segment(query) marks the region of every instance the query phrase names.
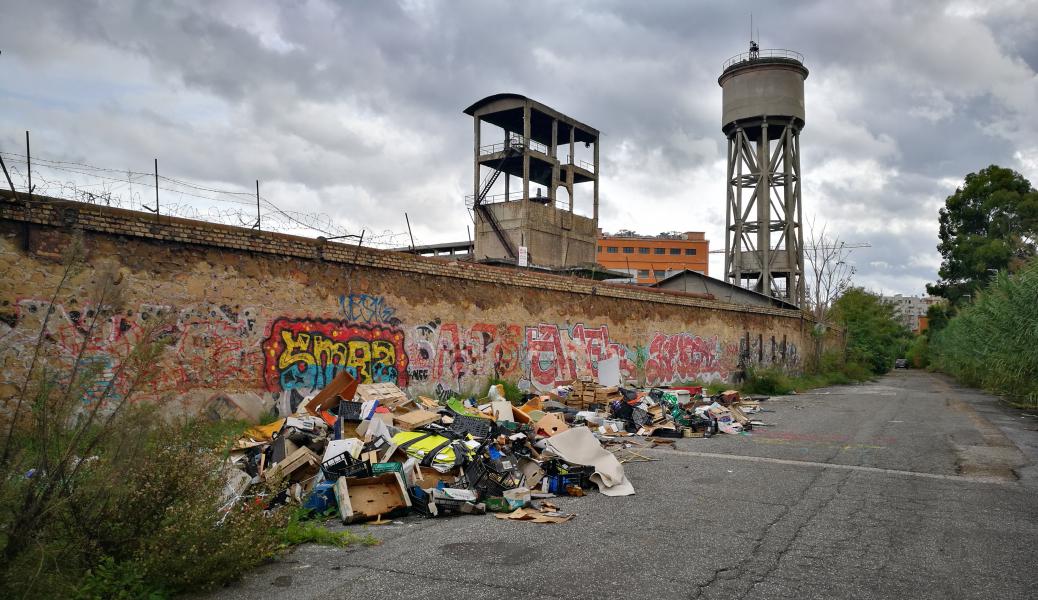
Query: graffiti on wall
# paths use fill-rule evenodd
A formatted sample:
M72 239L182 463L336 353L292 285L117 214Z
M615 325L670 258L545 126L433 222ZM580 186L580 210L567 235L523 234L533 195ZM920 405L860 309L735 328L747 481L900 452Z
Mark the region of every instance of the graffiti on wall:
M340 313L347 322L369 324L385 324L395 326L400 326L400 320L394 316L396 311L389 304L383 296L364 294L350 294L340 296L339 301Z
M35 299L18 300L14 317L0 321L0 365L8 365L0 380L13 381L13 371L38 337L46 314L51 311L44 337L56 346L57 358L71 367L83 347L82 361L98 374L83 400L90 403L104 395L113 400L126 392L126 382L120 379L120 366L153 323L161 323L160 334L169 345L155 376L142 392L151 397L182 396L195 390L254 390L261 387L278 397L299 399L323 387L345 369L364 382L391 382L439 397L471 392L492 377L525 383L533 390L545 390L580 377L597 377L601 361L617 357L623 377L641 379L648 385L663 385L692 380L732 379L751 364L774 364L786 367L798 365L797 347L783 336L744 333L727 341L688 333L655 332L632 347L611 338L608 326L476 322L471 324L433 320L404 328L396 310L382 296L352 294L339 296L335 318L281 317L269 322L254 309L204 303L182 309L147 303L101 318L92 328L96 308L84 304L54 305Z
M269 391L299 390L304 393L323 388L341 371L346 370L363 383L376 383L391 382L403 387L408 385L408 356L405 349L403 332L399 328L385 325L365 325L339 320L278 318L271 325L269 333L263 344L265 385Z
M645 366L645 380L647 385L664 385L682 381L727 379L734 369L731 360L733 356L716 337L707 339L687 333L680 333L672 335L656 332L648 345Z
M522 330L518 325L477 323L467 327L454 323L442 323L437 319L414 327L408 340L409 376L416 383L438 384L447 389L462 389L471 385L480 384L489 377L513 380L520 378L522 369Z
M111 401L119 400L127 390L129 374L119 367L153 325L157 326L156 337L168 345L166 352L177 356L177 360L168 362L156 369L141 392L146 395L181 394L200 388L228 387L228 382L254 381L260 361L256 336L255 310L250 308L237 310L225 305L201 304L178 310L168 305L144 304L114 313L90 304L50 304L47 300L23 299L18 302L17 320L7 324L3 333L5 350L0 350L0 363L6 362L8 353L12 363L17 362L18 348L32 348L46 322L45 340L54 344L53 357L69 369L78 358L83 372L93 373L95 380L89 384L83 400L86 404L102 398Z
M526 372L533 387L540 390L549 389L561 383L571 381L582 376L598 377L598 362L615 356L619 358L621 373L628 377L635 373L635 367L630 358L631 352L625 345L610 341L607 325L591 328L581 324L568 327L551 324L539 324L525 328L525 341L527 358Z

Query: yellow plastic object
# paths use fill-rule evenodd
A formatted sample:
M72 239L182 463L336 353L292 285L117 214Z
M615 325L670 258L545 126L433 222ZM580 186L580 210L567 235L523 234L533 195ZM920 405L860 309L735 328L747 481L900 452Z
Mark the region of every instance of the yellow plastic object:
M460 464L460 457L456 453L454 445L447 438L437 435L431 435L427 432L417 431L400 432L392 437L392 443L402 448L406 454L421 461L432 451L440 448L431 462L431 466L438 471L445 472ZM418 439L414 443L407 445L410 441Z
M259 442L268 442L272 441L273 435L281 430L285 422L285 419L280 419L272 423L265 425L258 425L251 427L243 432L241 441L248 442L249 440Z

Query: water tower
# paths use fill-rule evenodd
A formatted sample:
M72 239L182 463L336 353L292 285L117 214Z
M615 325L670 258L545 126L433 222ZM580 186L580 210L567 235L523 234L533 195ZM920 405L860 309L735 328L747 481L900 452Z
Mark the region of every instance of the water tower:
M725 275L729 282L799 305L803 305L805 294L801 198L800 133L805 124L804 82L808 74L801 54L787 50L761 50L751 41L750 51L727 60L718 81L723 91L722 129L728 139Z

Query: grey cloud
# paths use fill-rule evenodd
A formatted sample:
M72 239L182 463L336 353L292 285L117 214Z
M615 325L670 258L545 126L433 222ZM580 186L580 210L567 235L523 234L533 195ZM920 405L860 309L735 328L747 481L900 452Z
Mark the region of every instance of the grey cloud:
M548 2L231 2L110 3L92 0L11 7L12 21L33 19L39 27L10 31L0 64L17 61L15 80L0 81L0 97L11 110L0 111L0 148L18 147L18 131L28 128L47 141L48 155L124 167L156 154L178 177L238 185L259 178L283 206L329 214L353 228L402 230L402 212L411 212L417 235L427 242L459 238L469 218L460 199L470 185L471 125L460 109L482 96L506 90L530 95L603 130L602 227L643 230L704 229L716 247L723 247L723 147L717 79L722 61L745 47L751 9L766 47L788 47L804 52L811 75L807 81L808 126L804 133L805 210L844 228L845 236L871 240L875 248L859 252L859 278L911 292L934 274L936 203L952 191L945 183L994 162L1021 168L1014 157L1029 152L1038 128L1029 112L1038 93L1035 4L1008 2L969 17L955 16L945 2L872 2L859 5L818 1L729 7L711 2L608 2L560 5ZM113 85L96 100L79 96L76 103L61 103L62 88L72 97L69 69ZM30 107L13 95L42 79L47 83ZM127 77L147 90L120 90L114 85Z

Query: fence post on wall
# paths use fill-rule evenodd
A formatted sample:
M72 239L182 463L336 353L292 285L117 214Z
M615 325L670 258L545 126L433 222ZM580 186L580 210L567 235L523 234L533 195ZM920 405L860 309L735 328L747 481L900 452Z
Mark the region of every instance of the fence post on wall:
M2 156L0 156L0 168L2 168L3 172L11 190L12 194L11 200L16 202L17 198L17 194L12 180L4 162Z
M32 201L33 189L31 173L31 162L30 139L30 135L29 131L25 131L26 151L27 172L28 182L28 188L29 200Z
M254 227L258 230L262 230L261 225L260 203L259 182L260 181L256 180L256 199L257 219L256 223Z
M154 170L155 192L155 213L158 221L160 216L159 195L158 169L157 162L157 157L154 160Z

